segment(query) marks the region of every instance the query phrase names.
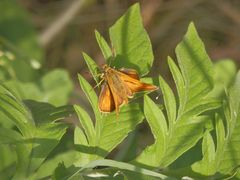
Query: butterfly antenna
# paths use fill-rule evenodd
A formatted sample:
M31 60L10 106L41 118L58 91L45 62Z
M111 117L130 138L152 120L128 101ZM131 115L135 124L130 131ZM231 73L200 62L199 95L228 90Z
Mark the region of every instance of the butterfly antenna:
M101 85L104 80L105 79L103 79L97 83L90 91L90 92L96 88L100 86L100 83Z

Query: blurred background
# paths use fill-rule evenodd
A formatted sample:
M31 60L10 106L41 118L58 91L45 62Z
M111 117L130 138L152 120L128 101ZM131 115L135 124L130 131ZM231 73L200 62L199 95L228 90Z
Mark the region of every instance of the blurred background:
M38 101L45 101L57 106L63 105L68 103L72 104L76 103L88 109L89 106L79 86L77 79L77 73L82 74L94 87L94 82L82 57L82 52L86 52L100 65L104 63L103 57L97 44L95 39L94 30L97 29L109 42L108 31L109 28L133 3L140 2L142 16L144 25L150 37L152 43L155 59L150 75L157 76L160 74L165 78L170 81L171 79L166 59L168 55L175 57L174 52L175 47L181 40L185 32L190 21L194 22L201 37L206 47L207 52L213 61L217 61L221 59L228 58L233 59L238 66L240 62L240 0L143 0L139 1L131 0L0 0L0 80L16 89L19 94L25 99L34 99ZM151 139L145 141L150 144L152 140L151 135L145 136L144 128L139 127L143 137ZM75 121L73 117L68 121Z
M238 63L240 59L240 38L239 34L240 26L240 1L236 0L146 0L139 1L131 0L36 0L18 0L17 2L27 11L28 17L35 29L41 46L44 50L44 67L51 69L58 67L65 68L70 74L73 79L76 80L76 74L86 71L86 66L82 58L82 51L86 52L99 64L103 63L103 58L97 45L94 34L95 29L101 32L108 41L108 29L127 9L132 4L140 1L144 25L149 35L152 42L155 58L152 74L167 74L168 70L166 60L167 55L174 56L174 49L183 36L190 21L194 22L210 56L214 60L222 58L233 58Z

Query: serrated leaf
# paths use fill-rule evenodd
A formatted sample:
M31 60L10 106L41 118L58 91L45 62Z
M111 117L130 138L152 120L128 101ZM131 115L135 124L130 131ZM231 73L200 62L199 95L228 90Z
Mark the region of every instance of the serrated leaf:
M164 147L165 151L160 153L160 152L153 148L162 145L160 140L156 139L154 144L144 150L137 159L137 163L150 166L159 167L166 167L198 142L204 134L205 127L210 119L208 116L202 116L201 113L210 110L218 108L221 104L219 100L207 97L207 94L212 90L212 64L196 31L193 24L190 24L187 32L182 42L176 47L176 52L181 73L173 61L169 57L168 61L173 77L177 87L179 99L178 112L176 110L176 105L175 98L173 93L165 81L160 77L160 88L163 92L164 99L164 103L166 110L166 116L162 118L162 113L157 113L160 119L164 119L165 123L168 121L170 129L166 132L166 141ZM161 128L162 124L155 127L149 122L151 129L156 128ZM152 132L156 137L156 134L153 130ZM161 159L155 158L156 157L162 157ZM151 150L151 154L147 152Z
M107 62L107 64L110 64L110 61L109 61L112 56L113 56L112 53L111 49L106 41L102 35L96 30L95 31L95 36L99 46L105 59Z
M239 131L240 123L240 100L239 96L240 88L240 72L238 72L235 82L229 91L229 95L227 97L228 106L224 106L224 115L216 114L215 118L216 122L216 132L217 138L216 145L214 144L217 148L216 147L216 152L212 152L211 155L213 157L209 163L208 156L210 155L205 153L204 148L202 153L204 158L200 161L199 161L192 165L192 168L194 172L200 173L204 175L216 175L219 171L222 175L222 179L224 175L230 176L234 176L238 169L240 164L240 158L239 154L240 144L239 145L240 137ZM206 144L202 144L203 148L209 147L214 145ZM226 119L226 124L227 128L224 128L224 119ZM228 111L230 113L228 116Z
M207 54L203 43L198 35L193 23L190 23L188 30L181 43L179 43L176 49L176 53L178 62L185 82L185 91L186 91L182 105L180 110L179 108L179 114L183 114L182 110L187 111L194 108L195 105L196 107L203 97L203 94L207 94L211 90L213 86L212 80L213 72L213 66L211 60Z
M109 32L111 41L113 46L113 50L115 51L116 57L115 61L113 61L113 66L118 67L116 68L124 67L136 69L142 76L148 73L153 62L153 54L151 45L150 40L143 26L141 17L140 12L140 8L138 3L134 4L136 5L131 6L125 14L110 28Z

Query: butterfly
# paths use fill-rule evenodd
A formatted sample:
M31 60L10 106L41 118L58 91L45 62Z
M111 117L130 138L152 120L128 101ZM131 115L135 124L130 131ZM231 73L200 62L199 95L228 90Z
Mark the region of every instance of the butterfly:
M133 69L130 69L122 68L118 70L109 66L105 64L102 68L103 72L101 76L103 83L102 85L98 103L99 109L102 112L111 112L115 110L117 115L119 114L120 105L127 104L129 99L133 97L134 93L142 91L152 91L158 89L158 87L153 85L141 82L137 71Z

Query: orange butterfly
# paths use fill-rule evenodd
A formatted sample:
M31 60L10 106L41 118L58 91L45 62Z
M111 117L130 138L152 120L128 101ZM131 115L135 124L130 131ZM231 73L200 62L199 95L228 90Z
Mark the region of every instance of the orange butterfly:
M140 81L137 71L133 69L127 69L123 68L119 70L117 70L108 66L109 65L104 65L103 68L103 73L101 77L104 82L100 93L98 105L101 112L111 112L115 110L117 115L119 114L119 107L124 104L128 104L128 99L133 97L134 93L142 91L152 91L157 89L159 88L153 85L144 83Z

